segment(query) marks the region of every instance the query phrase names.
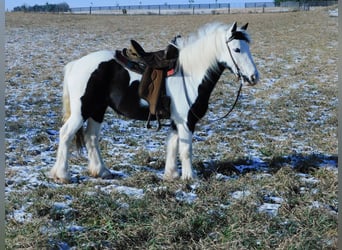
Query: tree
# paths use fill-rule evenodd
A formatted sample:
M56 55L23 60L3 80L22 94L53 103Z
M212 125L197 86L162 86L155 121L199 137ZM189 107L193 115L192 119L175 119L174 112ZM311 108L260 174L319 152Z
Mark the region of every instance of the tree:
M33 6L21 5L23 6L14 7L13 11L18 12L18 11L29 12L69 12L70 10L70 9L69 5L65 2L63 2L59 4L49 4L48 2L44 5L37 5L37 4Z
M317 5L317 3L323 3L329 1L327 0L274 0L275 5L278 6L281 4L279 3L286 2L298 2L302 4L310 4Z

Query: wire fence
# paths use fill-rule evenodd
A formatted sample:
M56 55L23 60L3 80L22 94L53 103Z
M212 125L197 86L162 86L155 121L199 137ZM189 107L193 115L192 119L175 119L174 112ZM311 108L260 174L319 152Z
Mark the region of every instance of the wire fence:
M114 13L125 14L160 14L194 14L203 13L209 10L209 12L215 12L215 10L223 10L229 13L231 8L231 3L217 3L215 4L174 4L152 5L124 5L112 6L92 7L94 6L87 7L75 8L71 8L71 13L90 13L88 14L97 13L111 13L116 14Z
M121 14L125 15L130 14L166 15L183 14L215 14L248 13L252 12L256 13L261 12L278 12L302 10L310 10L311 7L338 5L338 0L333 1L329 0L314 1L300 0L298 1L293 1L279 2L275 1L267 2L252 2L243 4L239 3L226 3L188 4L167 4L167 3L160 5L127 5L105 6L100 6L98 7L94 6L74 8L66 8L66 6L54 5L47 4L40 6L36 5L32 7L21 6L14 9L14 11L43 12L70 12L76 14ZM47 6L52 8L48 9L47 10Z

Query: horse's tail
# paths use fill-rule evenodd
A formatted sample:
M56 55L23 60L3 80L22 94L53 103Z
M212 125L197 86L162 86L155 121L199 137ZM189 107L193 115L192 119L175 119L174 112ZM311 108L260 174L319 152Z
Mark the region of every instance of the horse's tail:
M67 80L68 78L73 65L73 62L69 62L64 68L64 72L63 89L63 118L62 120L64 124L67 121L71 114L70 103L69 89L68 87Z
M81 156L82 153L82 150L85 146L85 142L84 138L83 127L81 127L76 133L75 137L75 141L77 150Z

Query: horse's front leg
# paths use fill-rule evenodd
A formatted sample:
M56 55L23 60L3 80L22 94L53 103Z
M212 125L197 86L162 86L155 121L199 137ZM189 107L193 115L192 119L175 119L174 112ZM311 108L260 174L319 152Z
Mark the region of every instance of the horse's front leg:
M178 134L176 130L172 130L167 140L166 156L166 160L164 178L166 180L172 180L178 178L179 178L179 174L177 170L177 165L176 161L178 148Z
M192 133L187 126L188 125L180 125L179 127L178 125L179 146L179 154L182 166L182 177L180 177L184 180L190 180L194 178L195 177L193 173L192 164Z
M109 169L106 168L101 156L99 147L98 143L101 124L95 121L91 118L89 118L87 124L87 126L84 138L88 154L89 162L89 166L88 164L90 175L94 177L100 177L104 179L111 179L114 177L113 176Z

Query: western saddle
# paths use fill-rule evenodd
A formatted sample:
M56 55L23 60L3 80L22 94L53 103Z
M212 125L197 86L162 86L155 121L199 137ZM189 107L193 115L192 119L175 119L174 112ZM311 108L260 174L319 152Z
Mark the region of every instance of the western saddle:
M177 66L179 51L175 44L176 40L179 36L173 39L166 49L153 52L146 52L135 40L131 40L131 47L116 52L116 58L119 63L131 70L142 75L141 81L139 85L139 96L148 102L149 106L149 116L146 124L147 128L151 128L150 123L153 115L158 122L158 131L161 127L160 119L165 119L170 117L170 98L166 95L165 82L165 78L174 74Z

